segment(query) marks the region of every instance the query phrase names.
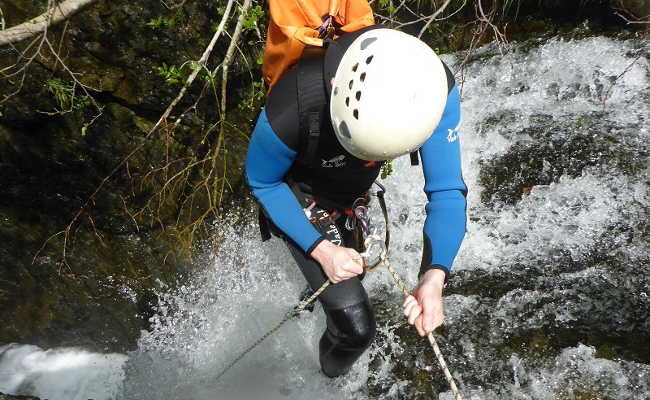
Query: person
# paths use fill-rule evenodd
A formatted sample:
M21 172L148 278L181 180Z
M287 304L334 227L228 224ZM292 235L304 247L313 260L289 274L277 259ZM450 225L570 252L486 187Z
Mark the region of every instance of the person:
M251 137L245 164L245 173L250 187L262 210L261 226L268 224L271 231L282 237L312 290L316 290L328 279L332 284L318 298L326 315L326 327L319 344L321 370L328 377L344 375L370 345L376 333L375 315L362 282L364 274L363 262L346 214L355 202L364 201L384 162L418 150L425 181L426 217L423 229L423 252L418 284L402 306L408 321L422 336L432 331L443 323L442 291L465 233L466 186L462 178L458 127L460 123L459 95L452 73L429 47L417 38L401 32L374 25L327 41L324 54L305 54L277 80L267 97ZM328 102L323 113L318 113L309 98L320 95Z

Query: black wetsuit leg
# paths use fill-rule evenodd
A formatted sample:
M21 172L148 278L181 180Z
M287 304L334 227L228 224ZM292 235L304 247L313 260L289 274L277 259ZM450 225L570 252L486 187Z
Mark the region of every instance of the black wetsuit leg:
M321 367L324 374L330 377L342 375L348 372L354 363L370 345L376 333L376 325L374 312L369 302L368 297L359 277L355 277L330 286L318 298L327 317L327 327L320 340L319 346ZM291 253L312 289L317 291L327 279L320 265L314 259L307 255L296 245L289 240L286 241ZM329 240L338 245L354 248L354 234L343 226L345 216L341 216L336 223L328 219L324 221L314 223L315 227ZM312 217L321 218L328 216L328 211L316 206L311 209Z

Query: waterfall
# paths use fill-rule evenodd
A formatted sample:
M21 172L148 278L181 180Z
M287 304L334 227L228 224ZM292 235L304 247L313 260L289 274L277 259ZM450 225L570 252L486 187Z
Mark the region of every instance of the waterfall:
M504 54L492 44L481 48L462 69L463 116L461 134L464 177L469 188L467 236L454 266L454 275L445 292L446 322L439 335L441 347L466 399L633 399L650 398L650 232L647 222L650 212L650 82L649 43L600 37L567 40L558 38L515 44ZM377 311L378 335L374 344L348 375L330 381L319 372L317 344L326 322L319 307L289 323L242 360L217 382L214 378L222 368L295 306L305 282L279 238L261 243L256 224L234 227L224 223L218 228L225 241L209 261L197 267L189 283L174 289L162 287L151 329L140 336L137 349L125 355L90 354L77 349L42 350L33 346L11 344L0 348L0 392L35 395L52 399L266 399L390 399L453 398L428 346L402 319L400 293L386 271L370 272L364 282ZM422 173L404 157L394 161L394 173L385 181L392 233L391 262L410 286L414 285L420 262L425 199ZM447 64L460 68L463 55L443 56ZM376 225L382 221L377 206L373 211Z

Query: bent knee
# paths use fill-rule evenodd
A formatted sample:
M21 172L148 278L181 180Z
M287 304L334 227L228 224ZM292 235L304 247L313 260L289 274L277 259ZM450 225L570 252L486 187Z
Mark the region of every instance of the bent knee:
M372 342L376 334L376 324L374 312L368 301L364 302L338 310L331 310L327 311L328 317L328 324L335 334L340 340L348 345L359 348L364 348L369 346Z
M350 345L360 348L367 348L372 342L376 334L376 324L372 320L372 324L368 324L360 325L354 330L347 340Z

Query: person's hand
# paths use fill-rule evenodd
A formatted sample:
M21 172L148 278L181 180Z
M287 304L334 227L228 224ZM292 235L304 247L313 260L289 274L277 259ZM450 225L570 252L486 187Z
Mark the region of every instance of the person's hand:
M405 300L403 306L404 313L408 320L408 323L415 326L420 336L424 336L433 331L443 323L444 317L444 312L442 298L442 290L444 285L445 273L437 269L433 269L426 272L421 278L418 284L414 289L411 296L408 296Z
M347 279L357 276L363 272L363 261L361 256L354 249L338 246L327 240L322 240L310 254L318 262L319 262L330 281L335 284Z

